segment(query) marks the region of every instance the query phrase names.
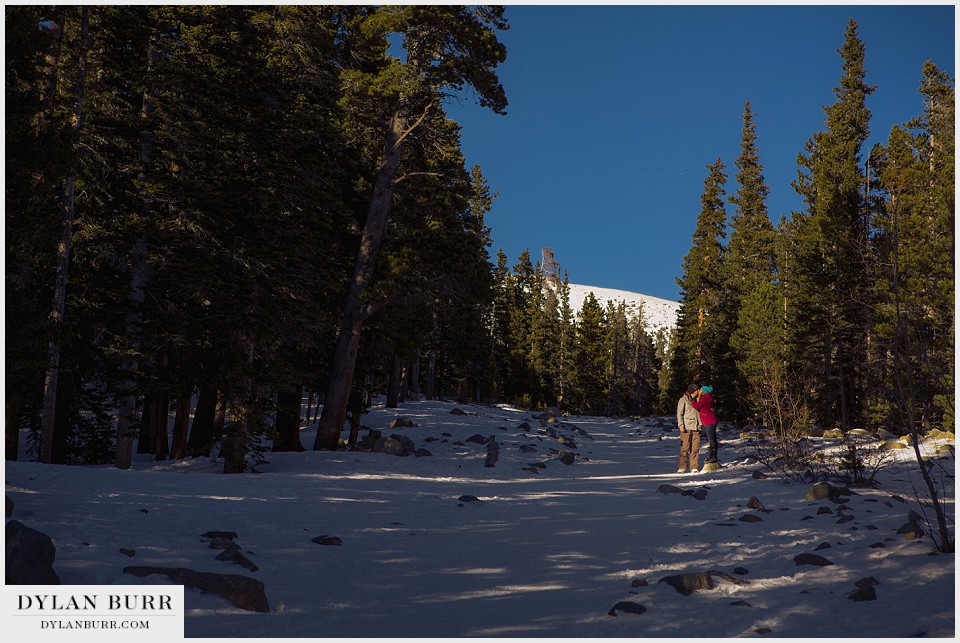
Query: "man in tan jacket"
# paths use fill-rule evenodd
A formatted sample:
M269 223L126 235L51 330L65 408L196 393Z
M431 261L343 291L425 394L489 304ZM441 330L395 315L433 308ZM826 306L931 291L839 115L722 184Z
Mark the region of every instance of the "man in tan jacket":
M677 473L685 473L689 464L690 473L699 473L699 454L701 438L701 423L699 413L692 405L692 396L699 388L694 384L690 384L684 394L679 400L677 406L677 419L680 432L680 452Z

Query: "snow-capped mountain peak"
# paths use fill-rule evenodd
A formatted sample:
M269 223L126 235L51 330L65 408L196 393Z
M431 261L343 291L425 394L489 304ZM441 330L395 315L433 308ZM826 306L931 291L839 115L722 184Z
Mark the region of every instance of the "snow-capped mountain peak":
M577 284L570 284L570 305L576 315L579 312L588 293L592 292L601 306L606 307L608 300L616 303L620 301L625 302L628 315L635 314L642 307L648 333L652 334L661 328L671 331L675 327L679 306L677 302L632 292Z

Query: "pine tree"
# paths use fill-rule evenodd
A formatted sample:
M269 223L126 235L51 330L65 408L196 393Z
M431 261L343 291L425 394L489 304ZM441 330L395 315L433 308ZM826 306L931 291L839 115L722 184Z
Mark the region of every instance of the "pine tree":
M869 302L864 300L870 290L871 261L867 238L868 214L864 196L864 181L860 156L862 146L869 133L870 112L865 100L875 89L865 83L865 46L858 36L856 23L851 19L846 29L843 46L838 51L843 61L841 83L833 90L838 101L825 108L827 130L814 135L799 158L802 170L794 186L803 197L807 208L796 223L796 269L790 276L795 294L791 316L795 361L815 370L813 379L821 385L816 395L817 416L846 430L863 420L863 399L866 335L869 324Z
M732 361L737 365L725 364L717 374L726 386L727 409L735 415L733 419L744 420L747 410L742 403L747 397L747 381L757 376L759 371L751 370L763 356L754 352L761 344L750 345L756 332L769 333L778 326L764 327L762 323L769 320L767 310L757 307L758 303L766 299L774 276L774 240L776 232L769 218L765 202L770 190L765 182L757 148L754 116L748 101L744 108L741 153L736 162L738 191L728 199L735 207L727 249L724 305L727 321L732 335L740 335L740 340L732 343ZM747 304L747 298L752 298L751 306ZM748 349L752 354L743 354Z
M558 378L558 360L562 353L561 344L563 337L560 292L562 285L560 278L560 265L550 247L542 247L539 270L542 286L542 302L534 323L536 330L536 356L533 363L540 390L538 397L538 405L549 406L557 406L561 393Z
M491 377L491 396L495 399L504 400L508 399L507 388L510 377L509 369L511 350L510 324L513 300L512 278L507 262L507 257L501 247L497 254L497 262L493 270L493 287L494 291L490 310L488 314L489 358Z
M632 415L646 416L656 412L657 400L659 392L659 372L662 365L653 339L647 331L644 311L642 305L635 316L630 320L629 329L629 344L631 352L629 367L631 373L633 388L628 412Z
M507 400L525 406L531 406L534 372L530 360L530 347L532 343L530 314L534 309L532 304L534 292L536 273L530 257L529 249L525 249L517 258L517 263L513 266L511 283L513 287L511 304L510 333L509 380L506 387Z
M634 374L631 370L629 361L632 351L630 344L629 328L625 302L621 300L617 303L608 300L605 313L606 325L605 351L608 357L605 370L607 385L606 415L610 417L620 417L627 414L634 388Z
M80 136L86 114L84 112L84 96L86 89L89 46L90 7L81 7L79 23L80 38L75 71L76 76L73 105L69 115L68 143L72 151L73 158L64 178L63 197L61 208L62 229L58 245L54 292L50 315L52 337L49 343L48 360L44 382L41 414L39 460L48 464L54 461L55 414L58 406L58 390L64 347L62 336L75 223L76 211L76 192L77 176L79 172Z
M545 375L549 358L547 344L548 322L546 314L546 301L548 290L541 261L534 266L526 312L527 343L524 349L525 361L529 368L528 380L524 388L529 395L529 404L533 409L541 406L547 386Z
M947 515L933 477L924 462L919 444L921 424L929 429L935 420L952 427L955 420L951 394L954 378L953 370L955 315L951 304L955 289L953 274L954 162L954 91L952 81L931 62L925 63L920 91L924 98L924 115L907 124L918 132L914 134L894 126L885 149L875 152L872 159L878 167L879 181L886 194L883 211L877 222L877 243L882 268L877 288L880 305L877 333L889 357L888 377L897 412L892 417L910 434L915 456L934 511L937 529L931 533L939 551L951 552L955 549Z
M586 297L577 318L576 325L576 340L574 356L573 390L571 396L571 405L575 413L587 415L604 415L606 411L608 390L607 377L609 366L609 358L606 342L606 321L603 309L591 291Z
M374 273L377 254L384 237L390 213L393 190L398 173L404 144L424 120L436 114L439 103L446 92L454 92L467 85L474 89L481 105L503 114L507 104L503 89L496 76L496 66L505 59L505 49L497 40L495 30L506 28L502 7L386 6L377 8L358 27L377 30L379 47L386 63L373 71L353 70L345 78L350 89L348 98L365 107L372 96L378 104L371 108L387 117L383 151L343 314L331 371L330 381L314 447L335 449L343 426L363 321L367 315L362 296ZM389 33L402 33L406 60L387 55Z
M891 416L892 408L881 415L895 426L909 424L905 415L909 411L926 430L937 424L953 426L953 403L949 401L953 384L953 367L955 315L954 302L954 236L952 223L954 208L954 101L952 81L929 61L924 67L920 90L924 101L924 115L902 127L893 127L887 146L870 157L886 197L882 214L876 218L876 242L882 268L878 275L877 286L880 311L877 316L878 338L886 353L901 357L901 361L886 368L885 388L899 392L898 414Z
M574 369L575 325L573 312L570 302L569 276L565 271L563 281L558 285L559 313L558 325L557 352L555 364L556 372L555 378L556 388L556 404L558 409L563 410L571 393L571 385Z
M410 362L418 345L426 342L431 332L428 313L437 312L443 350L439 366L443 382L456 383L458 400L477 397L487 355L472 339L483 334L483 308L492 300L493 284L488 255L489 233L483 219L493 200L479 167L467 172L460 152L459 125L447 120L425 122L422 126L429 139L429 145L410 144L405 159L409 177L396 185L389 237L381 248L375 278L368 287L370 323L380 323L383 335L389 339L396 360ZM394 386L388 402L396 403L401 369L396 363L389 369ZM387 318L381 323L375 319L378 315Z
M731 219L727 261L727 293L735 302L740 300L757 285L770 280L774 265L773 246L775 231L768 215L765 201L769 193L769 187L765 182L756 142L757 138L753 112L748 101L743 112L743 130L741 142L741 153L736 162L737 171L735 178L738 185L738 191L729 197L729 201L736 207Z
M674 333L670 363L669 390L677 395L684 390L689 382L710 382L720 372L727 353L726 340L728 334L723 316L723 300L724 294L723 273L725 261L726 214L723 201L726 178L722 161L718 159L714 164L707 166L708 172L701 197L701 208L693 238L693 245L683 260L683 276L677 280L681 293L677 327Z
M55 264L56 243L49 240L58 231L46 222L55 220L49 214L59 211L60 190L56 187L70 147L61 143L63 136L53 122L64 37L63 26L67 7L10 6L5 8L6 80L6 207L5 211L6 257L6 309L7 323L5 352L6 380L6 458L17 459L21 426L39 414L41 379L47 364L50 302L53 294L48 285L49 267Z

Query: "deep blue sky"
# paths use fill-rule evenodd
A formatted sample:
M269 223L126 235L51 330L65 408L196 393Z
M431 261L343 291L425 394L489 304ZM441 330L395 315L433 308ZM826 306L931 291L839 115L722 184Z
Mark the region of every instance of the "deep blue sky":
M790 184L797 176L797 156L814 133L824 129L822 106L832 104L841 73L840 47L848 20L853 17L866 47L867 82L877 88L867 101L873 115L866 154L874 143L884 143L892 127L922 114L920 85L922 63L928 59L955 76L955 15L953 5L919 6L778 6L508 5L506 13L511 29L500 34L509 54L499 73L510 103L507 116L498 116L468 100L447 106L451 117L463 124L462 143L469 165L479 164L498 197L486 219L493 232L492 256L502 247L512 265L525 247L538 259L541 247L550 246L573 283L621 289L673 300L680 298L676 281L694 232L707 165L720 158L727 167L727 195L733 194L745 102L749 101L755 116L758 149L770 195L766 204L774 222L803 206Z

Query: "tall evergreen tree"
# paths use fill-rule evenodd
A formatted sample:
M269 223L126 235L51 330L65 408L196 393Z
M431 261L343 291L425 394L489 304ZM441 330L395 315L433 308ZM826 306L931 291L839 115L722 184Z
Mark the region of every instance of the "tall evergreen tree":
M570 302L569 276L565 271L563 280L558 286L559 310L557 348L558 352L556 356L555 365L556 400L557 408L563 410L569 399L574 368L575 328L573 311Z
M794 186L804 199L807 209L798 219L796 227L796 270L789 276L795 292L790 319L796 362L814 370L812 378L821 384L816 396L816 416L847 430L863 420L864 350L869 322L869 303L871 260L868 244L868 213L864 196L864 174L861 167L861 148L869 133L870 112L865 100L875 89L865 83L865 47L858 35L856 24L852 19L847 26L842 47L837 51L843 60L840 84L833 90L838 101L824 108L826 130L815 134L798 160L802 169Z
M632 415L646 416L656 412L657 401L659 390L659 371L661 367L661 361L657 354L657 349L653 339L647 331L644 310L642 305L635 316L630 320L629 331L629 344L631 352L629 366L632 377L632 393L628 413Z
M40 462L53 463L55 416L58 404L58 389L64 349L63 338L64 320L76 214L76 189L80 160L81 143L80 137L86 115L84 111L89 47L90 7L83 6L80 11L79 24L79 43L74 72L76 76L67 132L67 143L72 151L72 158L63 180L63 194L61 208L61 231L58 244L53 299L49 316L52 328L48 351L48 360L44 382L40 432Z
M872 155L881 187L886 197L882 213L875 220L877 250L882 268L879 272L877 283L879 310L876 317L878 337L887 354L897 356L899 361L885 369L884 389L898 392L889 401L883 419L895 426L908 425L906 413L914 414L916 422L928 429L937 424L954 425L954 408L951 395L954 379L955 282L954 277L954 98L952 80L929 61L924 66L920 89L924 104L924 115L907 123L907 127L894 127L885 148Z
M534 383L534 372L530 361L531 331L530 314L534 309L532 304L535 286L536 273L530 257L529 249L525 249L517 258L517 262L512 269L512 301L510 307L510 336L509 379L506 385L507 399L512 402L529 405Z
M20 427L39 414L42 375L47 367L50 302L53 294L48 285L49 266L54 265L57 243L50 241L59 233L51 213L59 212L60 178L71 147L62 143L65 135L53 120L60 103L57 92L67 7L10 6L5 8L6 95L5 129L6 155L5 225L6 283L5 297L7 322L5 354L6 378L6 457L13 460L18 456Z
M602 415L606 414L608 393L607 380L609 359L606 342L606 320L603 309L591 291L586 297L577 318L576 325L576 347L574 353L574 364L572 404L574 410L580 414L591 415Z
M512 276L509 269L507 257L502 248L497 252L497 262L493 269L494 291L488 316L487 329L489 340L489 370L492 381L491 386L493 399L508 400L507 386L511 376L509 370L511 352L510 324L513 298Z
M735 178L739 189L728 199L735 207L731 222L726 264L725 305L731 335L740 335L740 340L732 343L732 360L737 365L728 364L720 376L726 385L727 411L734 413L733 419L744 421L747 411L743 403L747 398L747 381L759 375L753 368L765 357L755 351L765 349L761 343L753 343L757 331L768 334L779 326L764 328L763 323L768 320L768 310L758 306L759 302L767 299L774 276L774 241L776 232L768 215L765 201L769 193L769 187L765 182L756 142L757 138L753 112L748 101L744 107L741 152L736 162L737 171ZM747 298L752 298L752 306L746 303Z
M924 462L919 444L921 425L929 429L935 421L952 427L955 421L953 403L955 314L951 304L955 289L953 272L954 173L954 91L951 79L929 61L924 65L921 89L924 100L924 115L908 124L916 133L894 126L885 149L872 155L879 171L879 182L887 194L878 223L877 243L882 265L878 287L879 309L877 334L887 352L890 395L896 409L891 418L908 431L936 519L936 530L930 530L939 551L953 552L954 542L938 487Z
M689 382L710 382L719 373L726 356L726 339L728 335L723 316L725 248L723 242L726 236L726 212L724 208L725 183L727 179L722 161L718 158L712 165L707 166L708 172L701 197L701 206L692 246L683 261L683 276L677 280L681 293L677 327L674 334L670 364L669 390L677 395L684 390Z
M629 323L627 319L625 301L618 302L608 301L605 312L606 326L605 350L608 357L605 372L607 384L607 399L605 416L620 417L626 414L631 406L631 401L634 388L634 373L630 368L630 359L632 351L630 344Z
M407 177L396 186L389 234L378 257L377 274L368 287L367 309L372 323L380 315L388 318L381 324L401 362L411 360L416 347L424 343L432 331L428 321L434 312L440 325L438 339L444 347L438 375L456 383L458 400L476 396L485 358L480 346L468 339L482 334L482 309L492 298L492 277L488 260L489 232L483 220L492 200L479 167L467 172L460 149L458 125L452 121L426 121L422 126L428 134L429 145L419 145L415 140L406 150ZM397 380L402 369L390 368Z
M362 296L373 275L377 254L384 238L404 144L424 120L436 115L439 102L445 94L470 86L475 91L481 105L503 114L507 101L496 74L496 66L505 59L505 48L497 41L496 30L506 28L502 7L384 6L376 9L357 26L362 30L377 30L379 46L386 64L374 70L354 70L346 78L350 99L366 105L372 96L377 104L371 108L386 116L385 141L344 310L331 370L331 377L314 447L336 449L345 418L362 325L367 314ZM402 33L406 59L389 56L387 34Z

